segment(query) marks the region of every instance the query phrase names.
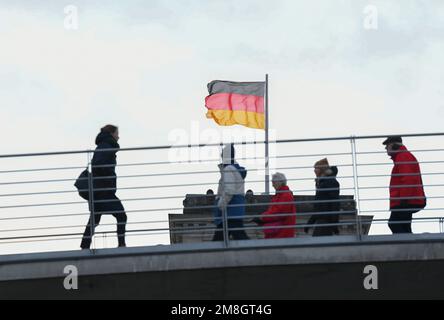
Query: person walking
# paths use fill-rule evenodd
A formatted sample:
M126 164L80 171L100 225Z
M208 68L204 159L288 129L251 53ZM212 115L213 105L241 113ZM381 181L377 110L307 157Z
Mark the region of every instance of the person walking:
M332 236L340 233L337 225L339 221L340 202L340 185L337 180L338 168L335 166L330 166L327 158L325 158L315 163L314 169L316 177L316 193L314 207L315 214L311 216L307 224L310 225L314 225L313 237L326 236ZM305 230L307 234L310 227L306 227Z
M294 197L292 192L287 185L287 179L283 173L275 173L272 177L272 184L277 193L271 198L271 203L267 211L262 214L261 218L255 221L257 224L264 227L263 231L264 233L265 239L284 238L291 238L295 237L296 217L296 207L294 203Z
M413 215L426 207L427 201L424 190L420 166L414 155L405 147L401 136L390 136L383 143L389 157L393 160L394 164L391 175L390 188L390 207L391 215L389 221L389 227L393 234L406 233L412 233L411 227Z
M215 217L215 223L217 228L212 241L224 241L223 226L224 221L223 214L225 211L227 215L229 234L234 240L245 240L249 239L244 229L244 224L243 220L245 215L245 179L247 175L247 170L239 165L235 160L235 150L232 144L224 147L222 154L222 162L219 166L221 174L216 200Z
M126 247L125 236L126 230L127 216L124 208L120 200L116 195L117 185L117 179L115 169L117 164L116 159L116 154L120 147L118 143L119 137L119 131L118 127L111 125L107 125L100 130L95 142L97 146L92 159L92 173L94 193L93 191L94 201L90 204L91 216L85 230L81 244L81 249L89 249L91 245L95 229L99 223L103 214L111 214L116 218L117 222L118 247Z

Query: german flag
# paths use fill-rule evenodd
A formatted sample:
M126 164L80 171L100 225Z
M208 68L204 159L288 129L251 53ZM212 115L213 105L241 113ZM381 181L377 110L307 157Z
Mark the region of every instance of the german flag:
M221 81L217 80L209 83L208 86L209 95L205 100L208 111L207 118L212 119L218 124L222 126L242 125L250 128L261 129L265 129L264 101L265 91L265 82L239 82Z

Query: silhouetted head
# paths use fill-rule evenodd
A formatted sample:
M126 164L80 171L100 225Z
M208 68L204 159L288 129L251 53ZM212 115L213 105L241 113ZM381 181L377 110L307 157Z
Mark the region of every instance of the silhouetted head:
M287 186L287 179L285 175L281 173L278 172L278 173L273 174L272 179L272 184L276 191L277 190L278 190L284 186Z
M110 134L117 142L120 139L119 134L119 130L117 126L111 125L107 125L102 128L101 129L101 133L106 133Z
M314 170L316 177L320 177L325 175L325 173L330 166L327 157L316 162L314 166Z
M403 141L401 136L389 136L383 143L384 146L385 144L385 148L387 152L388 156L392 157L394 155L398 152L401 146L403 146Z

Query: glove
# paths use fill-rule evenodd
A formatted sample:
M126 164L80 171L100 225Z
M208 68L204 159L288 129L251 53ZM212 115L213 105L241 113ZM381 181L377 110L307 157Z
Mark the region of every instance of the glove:
M217 206L222 212L224 209L227 205L224 200L224 198L220 198L217 203Z

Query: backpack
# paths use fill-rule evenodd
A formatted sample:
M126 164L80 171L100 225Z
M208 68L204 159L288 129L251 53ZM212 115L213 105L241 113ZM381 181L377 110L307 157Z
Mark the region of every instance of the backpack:
M90 175L91 175L87 168L80 175L77 179L74 185L77 189L80 197L86 200L89 200L89 183Z

